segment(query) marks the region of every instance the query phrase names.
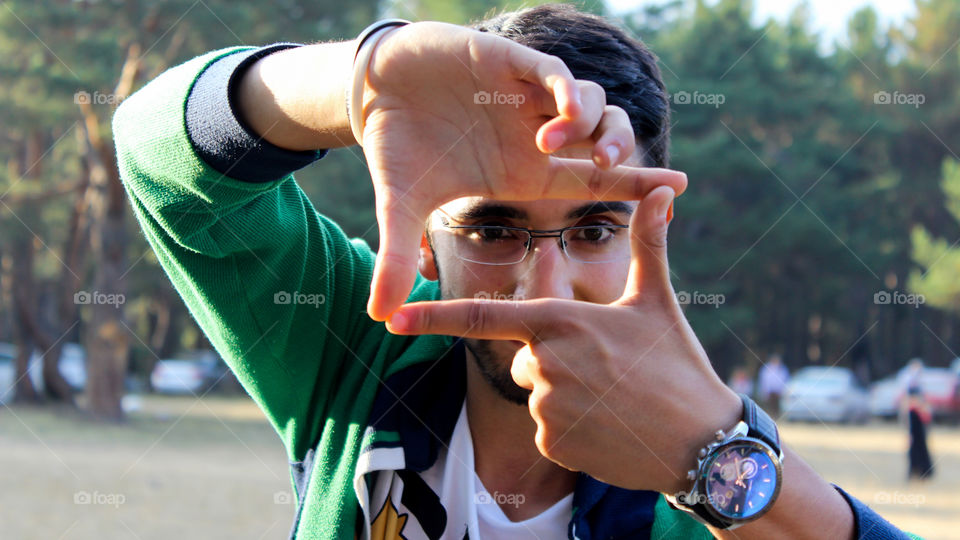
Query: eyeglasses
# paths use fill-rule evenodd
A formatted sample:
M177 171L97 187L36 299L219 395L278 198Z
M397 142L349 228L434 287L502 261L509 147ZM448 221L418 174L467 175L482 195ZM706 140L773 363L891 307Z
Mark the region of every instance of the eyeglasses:
M628 225L602 223L565 227L560 229L540 230L498 225L450 225L447 219L440 215L441 224L455 237L455 253L461 260L486 265L510 265L522 262L530 251L534 238L557 238L562 252L572 260L588 264L607 263L630 259L629 234L623 229L629 229Z

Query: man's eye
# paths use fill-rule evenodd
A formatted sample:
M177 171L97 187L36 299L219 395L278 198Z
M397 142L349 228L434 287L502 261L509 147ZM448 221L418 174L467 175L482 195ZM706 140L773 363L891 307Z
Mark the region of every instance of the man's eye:
M492 242L513 240L519 238L518 232L513 230L496 227L489 227L480 227L471 230L470 235L471 237L483 242Z
M605 223L598 223L588 225L583 228L574 230L573 240L578 241L583 241L593 243L604 243L609 241L619 233L620 229L614 227L610 227Z
M508 231L501 229L485 228L478 231L481 238L488 241L500 240L508 238Z

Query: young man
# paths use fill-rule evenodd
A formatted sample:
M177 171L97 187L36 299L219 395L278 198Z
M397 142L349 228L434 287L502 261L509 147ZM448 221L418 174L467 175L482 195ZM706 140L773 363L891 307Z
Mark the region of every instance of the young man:
M170 70L125 101L113 120L121 171L139 221L164 268L207 335L275 426L288 451L298 507L292 538L649 538L730 537L893 538L905 536L862 504L819 478L795 453L781 448L774 423L722 384L676 304L666 261L666 231L673 197L686 187L685 175L657 167L667 166L668 100L651 52L606 21L562 6L544 6L497 17L472 29L430 22L388 27L362 43L352 42L215 51ZM313 209L290 173L322 157L325 149L355 144L361 138L374 182L382 246L378 254ZM343 100L349 87L361 106L349 118Z

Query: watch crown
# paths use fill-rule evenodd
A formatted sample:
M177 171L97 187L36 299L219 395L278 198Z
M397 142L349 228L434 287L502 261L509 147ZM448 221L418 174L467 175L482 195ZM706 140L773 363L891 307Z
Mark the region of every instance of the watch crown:
M721 429L722 430L717 430L716 434L715 432L715 437L717 441L723 441L726 437L725 432Z
M687 472L687 479L692 481L696 479L697 471L693 469L692 469Z
M705 448L701 448L698 453L698 457L702 459L703 458L705 457L707 453L707 449Z

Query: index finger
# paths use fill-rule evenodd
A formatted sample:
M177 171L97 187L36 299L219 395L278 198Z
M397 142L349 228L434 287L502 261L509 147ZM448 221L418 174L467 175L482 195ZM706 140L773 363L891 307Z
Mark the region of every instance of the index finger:
M560 158L551 156L547 173L548 181L543 191L538 198L545 199L575 199L612 201L617 200L641 200L651 191L660 186L668 186L678 195L687 188L687 177L685 173L663 168L637 167L622 165L609 169L602 169L594 162L588 159Z
M390 332L403 335L434 334L493 340L516 340L531 343L549 323L550 314L563 311L549 308L546 300L510 301L465 298L452 300L407 303L394 312L387 322L387 327Z
M581 112L582 106L579 86L566 64L557 57L540 52L528 47L511 42L508 52L508 63L514 74L518 79L541 86L554 96L559 114L568 118L573 118Z

